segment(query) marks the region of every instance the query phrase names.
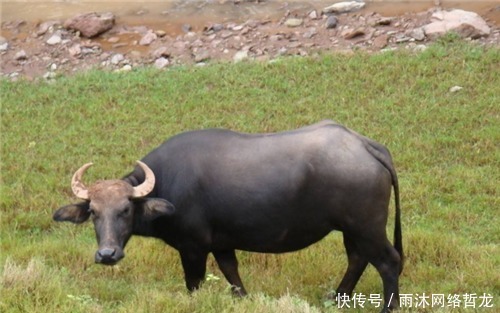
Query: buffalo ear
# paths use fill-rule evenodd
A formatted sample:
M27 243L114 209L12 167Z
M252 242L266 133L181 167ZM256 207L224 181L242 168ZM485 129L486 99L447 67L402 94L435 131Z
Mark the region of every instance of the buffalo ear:
M64 206L58 209L53 215L53 220L60 222L64 221L68 221L73 223L78 224L85 222L90 217L89 206L89 202L81 202L83 203L72 204Z
M135 211L137 216L138 214L140 218L146 221L150 221L159 217L172 215L174 213L175 209L174 205L168 201L164 199L158 198L140 198L142 199L133 200L135 205Z

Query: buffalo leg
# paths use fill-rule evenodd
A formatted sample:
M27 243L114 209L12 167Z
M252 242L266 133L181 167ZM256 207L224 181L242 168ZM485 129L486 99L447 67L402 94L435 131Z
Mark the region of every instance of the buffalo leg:
M206 271L206 264L208 253L188 251L180 252L181 260L185 275L185 280L187 289L191 292L196 290L200 288L201 283L204 279Z
M368 240L361 241L359 245L360 250L365 254L369 262L376 268L382 279L384 292L384 306L381 312L389 312L399 306L399 272L401 261L399 254L388 240L384 234L383 238L375 236Z
M229 283L231 284L231 289L234 295L243 296L247 294L240 277L238 271L238 262L234 250L230 250L228 251L214 251L213 254L215 258L220 269Z
M343 235L344 240L344 244L346 251L348 259L348 266L345 274L342 280L337 289L337 295L346 295L351 296L354 289L356 285L367 266L368 262L358 251L354 241L349 234L345 233Z

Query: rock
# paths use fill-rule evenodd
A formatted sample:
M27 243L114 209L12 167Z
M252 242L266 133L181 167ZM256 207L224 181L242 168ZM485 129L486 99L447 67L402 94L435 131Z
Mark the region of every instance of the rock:
M53 72L57 70L58 67L56 63L52 63L50 66L50 70Z
M361 27L360 27L353 30L351 29L347 29L343 31L341 35L345 38L343 39L353 39L353 38L365 35L365 29Z
M309 39L316 35L317 33L317 32L316 28L313 27L311 28L302 35L303 38L305 38Z
M169 65L169 63L170 63L168 59L164 57L159 57L161 58L156 59L154 63L154 66L158 69L162 69Z
M0 52L3 52L8 50L9 45L5 37L0 36Z
M490 35L491 30L484 20L477 13L456 9L449 11L439 11L434 13L431 18L433 22L424 26L423 29L426 35L433 38L441 36L448 32L453 31L465 38L471 38L475 39L481 37Z
M194 53L194 60L197 64L198 63L208 60L210 58L210 54L208 50L204 49L197 49Z
M248 58L248 50L244 49L246 50L237 51L233 57L233 61L237 63L243 61L243 60Z
M242 28L246 27L242 24L239 25L237 25L230 28L234 31L240 31L244 29Z
M43 76L44 79L48 80L55 79L57 75L55 72L50 71L46 73Z
M166 36L166 32L163 30L156 30L155 33L157 36L161 38L162 37Z
M209 26L204 28L204 32L207 34L213 33L214 32L218 32L224 29L224 25L222 24L213 24Z
M325 28L328 29L332 29L336 27L338 23L338 20L336 16L332 15L330 15L326 20L325 24Z
M145 46L149 45L157 39L157 35L153 32L152 31L148 31L141 39L139 42L139 44Z
M270 41L275 42L282 40L285 37L281 34L274 34L276 35L271 35L269 38Z
M120 40L120 38L115 36L113 37L111 37L107 39L107 42L112 43L114 44L119 42Z
M40 24L35 32L37 36L41 36L44 35L44 34L55 26L60 24L60 22L56 21L48 21Z
M309 12L308 17L313 20L319 19L319 16L316 10L313 10Z
M226 30L221 32L220 33L220 37L224 39L226 39L232 36L233 34L233 32L228 30Z
M454 93L459 91L463 89L463 87L459 86L454 86L450 88L449 91L450 93Z
M386 26L391 24L394 19L393 17L383 17L379 19L373 24L376 26Z
M183 24L181 28L183 32L187 33L191 31L192 30L192 26L189 24Z
M422 27L421 27L413 29L409 32L409 36L414 39L418 41L423 41L425 38L425 33Z
M365 2L349 1L347 2L340 2L324 8L322 11L324 14L331 13L343 13L350 12L361 9L365 6Z
M27 59L27 55L25 51L23 50L18 51L14 56L14 59L19 61L20 60L25 60Z
M75 44L69 48L68 51L71 56L75 57L81 55L82 51L80 44Z
M110 60L111 64L117 65L122 61L125 59L123 54L117 53L119 54L114 54L111 58Z
M389 37L387 34L382 34L374 39L372 45L373 48L378 50L382 49L386 47L388 43Z
M128 72L132 70L132 66L129 64L124 65L122 68L121 68L116 71L120 72Z
M152 55L155 59L160 59L158 58L166 57L166 58L170 57L170 53L167 51L169 51L168 47L163 46L161 47L160 47L153 52Z
M297 18L288 18L284 23L286 26L291 27L297 27L302 25L303 23L303 19Z
M395 42L398 43L402 43L406 42L411 41L412 38L409 37L403 34L399 34L395 36Z
M413 51L418 52L422 52L426 50L427 48L428 47L424 44L420 44L416 45L413 49Z
M57 34L52 35L46 42L49 45L53 45L60 44L62 42L62 38Z
M80 14L74 17L69 19L64 22L64 27L68 29L75 30L80 32L82 36L89 38L94 37L98 35L107 31L113 27L115 22L115 18L114 14L110 12L104 13L99 13L93 12L91 13Z

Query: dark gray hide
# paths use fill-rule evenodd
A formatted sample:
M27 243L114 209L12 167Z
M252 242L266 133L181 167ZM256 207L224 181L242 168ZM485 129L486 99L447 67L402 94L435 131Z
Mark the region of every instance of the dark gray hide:
M111 204L108 213L94 218L94 222L109 225L105 240L99 233L101 229L95 226L101 252L107 256L107 263L114 264L123 256L123 249L130 235L151 236L162 240L179 251L188 290L197 289L204 278L207 255L212 252L220 268L236 294L242 295L246 293L238 273L235 250L271 253L289 252L304 248L320 240L333 230L342 231L349 262L347 271L336 292L350 295L368 263L375 266L383 281L385 306L383 312L398 306L398 277L402 269L403 252L401 234L398 182L389 151L383 146L331 121L324 121L310 126L291 131L267 134L245 134L219 129L186 132L172 137L141 160L150 167L156 178L155 188L147 197ZM89 217L89 201L60 208L54 215L54 220L80 222ZM385 235L392 186L395 190L396 216L393 247ZM122 179L134 187L144 180L143 170L137 166L134 171ZM129 215L120 215L125 205ZM121 254L114 258L115 250Z

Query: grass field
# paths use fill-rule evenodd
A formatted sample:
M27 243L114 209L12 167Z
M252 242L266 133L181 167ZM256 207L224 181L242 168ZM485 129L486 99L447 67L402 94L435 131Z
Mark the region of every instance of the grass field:
M500 306L500 225L499 216L500 148L500 49L485 49L447 37L422 53L391 52L371 55L361 53L326 55L308 58L287 58L274 63L215 64L204 67L175 68L168 71L140 70L127 73L91 72L46 83L0 81L1 105L1 200L0 312L338 312L336 305L324 298L340 281L347 265L340 233L333 233L317 244L297 253L278 255L239 253L241 276L251 295L244 299L234 299L213 258L209 259L207 280L202 288L191 296L186 292L179 257L173 249L154 239L132 238L126 249L127 257L116 267L105 267L92 263L96 245L91 223L78 226L52 222L52 213L60 206L76 201L70 190L70 175L84 163L91 161L96 165L85 175L88 182L102 178L118 178L129 172L135 162L167 138L181 131L212 127L224 127L246 132L267 132L291 129L328 118L333 119L386 145L393 154L400 180L404 245L407 258L400 282L401 293L413 298L413 305L424 295L445 294L445 308L407 308L403 311L436 312L475 311L465 305L474 303L477 312L496 312ZM368 267L355 291L366 295L383 293L381 281L374 268ZM448 295L458 295L458 308L449 307ZM494 308L478 308L487 299ZM456 85L464 88L452 94L449 88ZM368 312L377 310L367 302ZM391 216L388 231L393 229Z

